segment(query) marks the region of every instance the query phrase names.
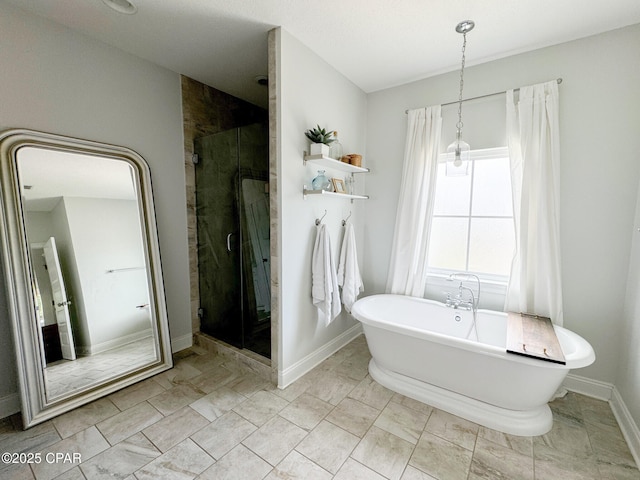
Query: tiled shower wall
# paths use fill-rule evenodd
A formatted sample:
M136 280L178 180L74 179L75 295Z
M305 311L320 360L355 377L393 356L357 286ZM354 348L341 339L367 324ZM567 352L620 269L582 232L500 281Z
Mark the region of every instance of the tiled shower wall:
M200 332L200 323L197 313L199 306L199 293L197 243L196 199L195 188L195 167L192 160L194 152L194 139L249 124L266 121L268 112L264 109L201 83L185 76L181 76L184 141L184 160L186 184L188 235L189 248L191 309L192 332Z

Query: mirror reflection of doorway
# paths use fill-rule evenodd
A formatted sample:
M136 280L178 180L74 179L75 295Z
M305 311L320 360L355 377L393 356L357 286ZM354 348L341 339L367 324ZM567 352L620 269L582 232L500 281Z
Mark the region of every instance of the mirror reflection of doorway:
M40 331L40 355L45 378L47 398L53 399L111 378L138 365L149 364L157 359L150 307L150 297L138 196L133 168L127 161L29 146L20 148L17 154L17 164L22 185L25 229L31 248L32 287Z
M70 303L65 286L54 237L50 237L43 247L43 252L46 266L51 287L53 305L61 348L62 358L68 360L75 360L76 356L74 342L71 327L71 322L69 308Z
M201 331L206 334L242 349L247 349L267 358L271 357L271 322L270 274L268 164L268 127L266 123L257 123L196 139L194 145L198 160L196 167L196 198Z
M37 309L42 330L44 355L46 363L51 363L61 359L70 360L76 360L75 344L72 331L70 309L71 301L63 277L60 262L54 237L50 237L42 247L37 246L33 249L34 268L36 275L35 284Z

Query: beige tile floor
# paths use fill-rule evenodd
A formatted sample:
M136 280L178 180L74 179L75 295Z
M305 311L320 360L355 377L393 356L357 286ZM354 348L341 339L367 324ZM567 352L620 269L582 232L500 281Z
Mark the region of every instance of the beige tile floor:
M490 430L390 391L375 383L366 372L370 356L363 336L358 338L288 388L281 391L253 374L204 351L193 348L176 355L176 368L25 431L19 430L19 415L0 420L0 452L40 453L43 460L38 464L0 467L0 479L118 479L135 480L158 479L303 479L370 480L485 479L534 480L607 479L640 479L640 475L607 403L571 393L553 402L554 426L548 434L537 437L515 437ZM65 461L47 463L54 453L70 454ZM71 454L79 454L82 463L76 462Z
M48 398L53 399L72 390L83 388L100 382L127 371L134 370L140 366L148 364L157 358L154 339L150 336L134 342L86 357L79 357L74 361L63 360L47 365L45 372L46 389Z

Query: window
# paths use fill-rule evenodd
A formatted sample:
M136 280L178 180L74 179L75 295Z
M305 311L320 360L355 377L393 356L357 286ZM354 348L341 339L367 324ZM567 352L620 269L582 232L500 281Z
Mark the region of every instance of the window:
M441 155L438 167L434 208L428 258L429 270L435 273L442 271L464 271L478 274L485 278L492 278L496 280L507 280L515 246L510 170L507 147L471 151L471 163L468 176L450 177L445 176L445 154Z

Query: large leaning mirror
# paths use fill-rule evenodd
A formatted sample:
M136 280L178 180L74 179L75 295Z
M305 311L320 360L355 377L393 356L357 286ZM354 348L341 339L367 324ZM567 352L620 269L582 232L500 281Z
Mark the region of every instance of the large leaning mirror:
M126 148L27 130L10 130L0 134L1 220L3 273L15 342L22 403L23 424L26 428L170 368L172 363L149 168L143 157Z

